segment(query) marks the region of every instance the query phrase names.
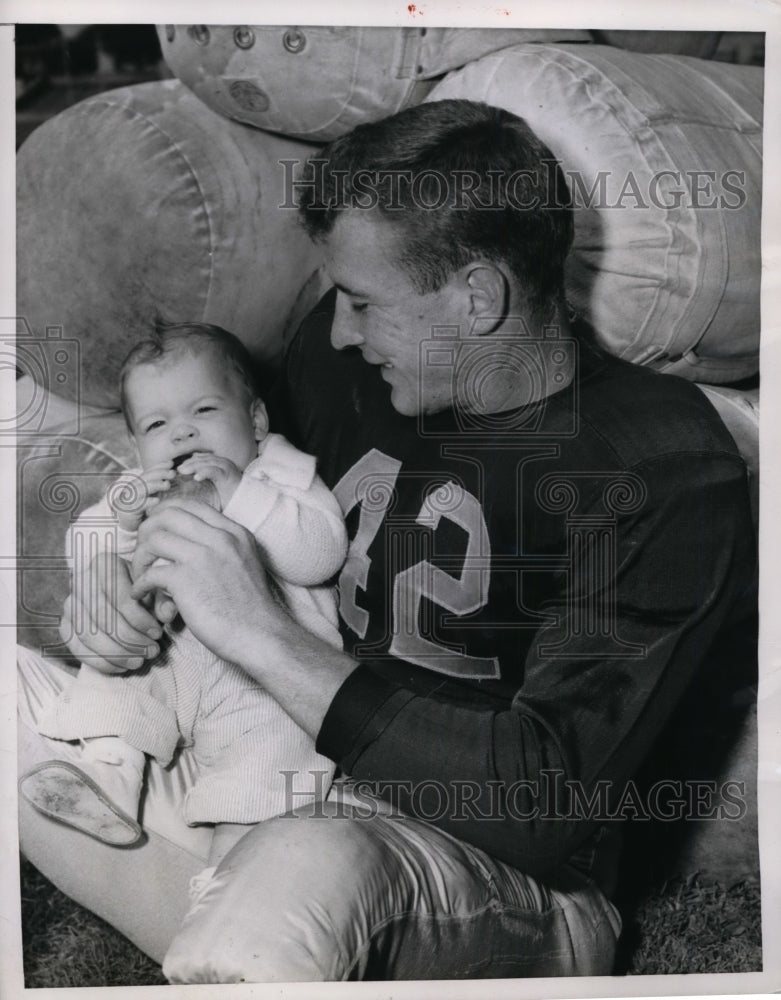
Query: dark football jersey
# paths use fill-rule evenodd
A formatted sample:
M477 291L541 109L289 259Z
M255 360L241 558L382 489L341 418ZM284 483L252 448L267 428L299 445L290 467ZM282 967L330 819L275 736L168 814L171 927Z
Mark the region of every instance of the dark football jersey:
M588 789L602 779L619 782L639 763L695 669L753 566L745 471L729 434L698 387L606 356L592 345L588 331L503 347L507 364L518 363L517 349L531 368L555 367L574 357L577 374L571 383L536 404L482 416L455 408L431 416L405 417L391 408L389 386L356 350L336 351L329 345L333 294L309 318L290 348L287 370L287 431L301 448L317 456L319 472L340 501L352 542L338 582L344 646L361 664L338 693L323 724L318 746L355 775L491 782L536 781L542 770L556 768ZM564 844L571 850L581 833L542 845L533 823L448 826L447 817L440 824L511 863L545 867ZM432 338L427 363L472 365L473 385L490 376L491 354L459 355L443 339Z

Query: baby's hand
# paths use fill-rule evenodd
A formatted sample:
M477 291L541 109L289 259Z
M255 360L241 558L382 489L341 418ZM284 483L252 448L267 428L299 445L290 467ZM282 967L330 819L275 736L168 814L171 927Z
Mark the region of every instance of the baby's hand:
M148 511L159 502L156 495L169 489L171 481L176 474L173 468L173 461L169 460L151 467L140 473L127 473L120 477L110 490L108 495L109 503L117 516L119 526L126 531L136 531Z
M186 475L192 475L195 481L209 480L216 487L220 500L221 510L224 510L242 479L242 472L231 460L209 453L198 452L193 455L180 465L178 471Z

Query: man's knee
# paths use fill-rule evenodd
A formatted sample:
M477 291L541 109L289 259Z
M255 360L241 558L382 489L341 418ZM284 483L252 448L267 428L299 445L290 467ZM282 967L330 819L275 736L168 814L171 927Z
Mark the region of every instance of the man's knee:
M374 922L370 913L381 882L390 876L383 862L382 839L373 828L373 821L349 817L325 803L322 809L308 810L260 823L233 848L191 909L165 960L164 972L171 982L211 982L332 981L348 978L365 943L368 929Z

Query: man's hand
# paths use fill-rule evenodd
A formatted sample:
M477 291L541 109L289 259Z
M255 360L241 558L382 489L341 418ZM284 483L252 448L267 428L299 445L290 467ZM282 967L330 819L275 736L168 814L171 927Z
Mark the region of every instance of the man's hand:
M180 465L179 471L184 474L193 476L195 481L208 480L213 483L219 495L221 510L224 510L236 490L242 478L241 470L230 460L210 453L199 452L193 455Z
M169 594L189 628L214 654L233 662L240 662L246 657L247 644L258 639L258 630L284 629L290 618L272 596L266 581L266 574L253 535L203 502L177 497L151 513L139 529L138 543L133 561L133 597L142 601L158 589Z
M189 499L174 499L154 510L141 526L133 566L134 585L131 594L139 600L160 588L171 595L190 630L215 654L241 667L264 687L309 735L316 738L327 710L340 686L357 665L352 658L305 629L272 597L254 537L249 532L204 503Z
M145 607L131 596L131 579L127 563L120 557L103 553L96 556L85 572L74 576L73 591L65 602L60 629L61 638L77 658L106 673L115 674L137 669L159 651L155 640L161 636L160 624Z

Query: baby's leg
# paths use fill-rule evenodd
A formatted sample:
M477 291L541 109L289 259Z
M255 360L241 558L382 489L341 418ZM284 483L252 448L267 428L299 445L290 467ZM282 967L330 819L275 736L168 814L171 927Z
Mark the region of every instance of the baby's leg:
M138 842L143 834L137 819L146 758L143 753L117 737L99 737L82 742L81 751L74 761L55 759L40 762L24 774L19 781L19 793L41 813L110 845L129 846Z
M209 887L220 863L230 851L244 836L249 831L258 824L219 823L214 826L214 830L210 848L207 866L191 878L188 893L190 901L191 909L196 908L201 899Z
M20 795L19 808L21 847L26 857L61 890L117 928L157 962L161 962L190 905L186 889L191 878L206 865L212 830L205 827L187 827L181 817L182 800L197 776L197 766L190 751L184 750L172 767L164 768L150 761L141 815L145 838L128 851L106 845L33 809ZM50 740L39 735L39 718L72 678L62 667L47 663L28 650L19 649L19 707L20 771L26 771L39 762L55 757L74 762L78 748L75 744Z
M128 847L141 839L142 831L137 819L146 759L144 753L119 736L111 734L79 739L80 748L70 760L54 759L42 761L22 775L19 784L20 794L42 813L108 844ZM123 679L106 675L85 663L71 685L61 696L62 720L58 721L56 708L51 714L52 719L43 721L41 729L56 738L73 735L77 730L59 729L61 722L69 714L84 718L85 728L75 727L86 736L102 714L100 710L104 699L112 699ZM110 723L104 732L111 733ZM98 726L105 726L105 719Z
M174 702L175 684L168 666L168 650L154 661L147 663L142 669L122 675L105 674L86 664L82 665L75 678L41 713L38 719L38 733L51 739L67 741L79 741L108 736L120 737L133 747L153 757L164 766L170 763L179 741L179 733L176 714L171 706Z
M191 905L196 908L209 887L219 865L236 844L261 821L288 811L303 798L325 798L333 772L333 763L316 753L313 741L287 715L273 698L250 680L235 666L216 660L204 674L198 715L193 726L194 754L199 763L200 776L187 795L183 810L186 821L192 824L214 824L208 866L190 881Z
M184 812L185 820L190 824L207 823L252 824L289 811L305 801L322 800L327 794L334 771L334 763L316 752L314 742L283 710L276 701L235 666L218 661L204 679L198 717L193 728L194 751L200 767L199 780L188 793Z

